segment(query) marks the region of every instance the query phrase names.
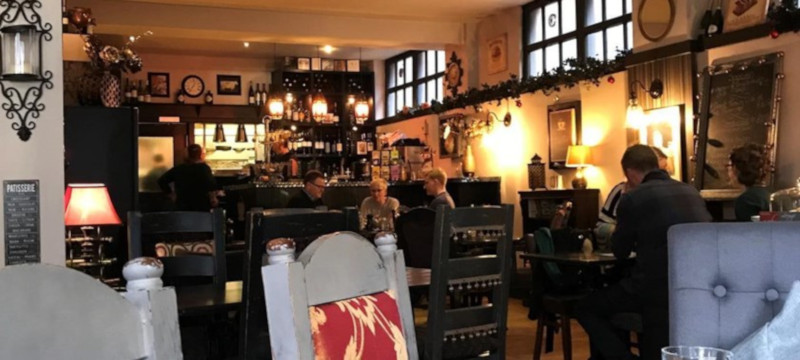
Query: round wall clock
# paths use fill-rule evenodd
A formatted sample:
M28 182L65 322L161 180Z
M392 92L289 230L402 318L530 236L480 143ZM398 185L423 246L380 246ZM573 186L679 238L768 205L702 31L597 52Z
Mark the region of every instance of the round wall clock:
M188 75L183 79L182 84L182 88L185 94L190 97L194 98L198 97L204 93L205 89L203 80L199 76L195 75Z

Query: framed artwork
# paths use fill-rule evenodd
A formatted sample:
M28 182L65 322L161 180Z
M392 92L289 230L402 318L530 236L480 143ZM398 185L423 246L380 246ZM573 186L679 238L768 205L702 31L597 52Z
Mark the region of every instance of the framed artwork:
M580 138L580 102L570 102L548 106L548 113L549 156L549 165L551 169L564 169L566 163L568 147L577 143Z
M298 70L310 70L311 66L310 65L310 59L308 58L298 58L297 62L297 66Z
M334 71L334 63L332 59L321 59L321 70L324 71Z
M334 60L334 70L343 72L346 71L346 61L344 60Z
M152 72L148 72L148 81L150 85L150 92L152 97L170 97L170 85L169 81L170 77L169 73Z
M297 67L297 58L293 57L284 57L283 66L287 69L296 69Z
M217 75L217 95L241 95L241 76L237 75Z
M359 72L360 70L360 61L351 59L352 60L347 60L347 71L350 72Z
M464 116L461 114L452 114L450 115L442 116L439 120L440 125L439 128L439 152L440 158L457 158L461 156L461 146L463 123Z
M639 128L627 128L627 146L638 144L648 145L659 149L667 157L666 170L675 180L683 181L686 174L683 149L685 148L684 123L684 105L677 105L668 107L649 110L644 112L645 116Z
M504 34L488 41L487 45L488 57L488 74L495 74L507 70L507 34Z
M768 7L770 2L769 0L726 0L727 5L724 18L723 32L729 32L763 23L765 21Z
M311 58L311 70L314 71L320 71L321 69L321 58Z

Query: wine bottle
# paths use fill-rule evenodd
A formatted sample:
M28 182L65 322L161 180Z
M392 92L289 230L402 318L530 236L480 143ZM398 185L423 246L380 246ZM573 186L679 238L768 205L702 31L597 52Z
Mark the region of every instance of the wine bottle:
M130 83L129 79L126 79L125 82L125 88L124 86L125 91L124 96L124 100L125 104L129 105L132 103L131 98L131 90Z
M69 17L66 8L66 0L62 0L62 33L67 34L65 33L69 33Z
M252 81L251 80L248 95L248 104L251 105L255 105L255 94Z
M177 94L177 103L180 104L184 104L185 102L185 95L182 89L179 89L179 90Z
M336 146L335 144L336 152L341 155L343 151L343 143L342 145L341 137L337 137Z
M327 137L324 141L324 153L326 154L330 154L331 150L331 143L329 139Z
M211 105L212 103L213 105L213 95L210 90L206 92L205 99L205 104Z
M717 0L717 6L713 14L712 13L711 23L708 28L708 36L712 36L717 35L722 33L724 20L721 7L721 0Z
M142 79L141 81L140 79L138 83L137 96L137 102L139 103L143 103L144 101L144 87Z
M706 36L709 36L709 27L711 24L712 17L714 8L713 9L714 0L710 0L707 9L704 13L702 17L700 26L700 30L703 31Z
M262 84L260 95L260 105L264 106L267 102L267 86L266 84Z
M150 103L152 99L150 90L150 86L149 79L146 83L144 90L144 102L146 103Z

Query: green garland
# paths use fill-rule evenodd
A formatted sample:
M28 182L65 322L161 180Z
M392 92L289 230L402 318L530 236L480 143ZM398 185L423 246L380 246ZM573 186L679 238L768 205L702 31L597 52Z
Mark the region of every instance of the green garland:
M768 14L768 18L774 29L772 36L776 38L778 34L788 32L800 32L800 10L794 2L793 0L782 0L780 4L771 8Z
M491 86L487 84L483 84L480 89L472 88L465 92L452 97L447 97L441 102L434 100L429 107L411 109L406 112L399 112L394 118L403 119L432 114L439 114L454 109L465 108L471 106L476 107L484 103L495 101L499 104L504 99L517 99L517 106L521 106L520 98L522 94L540 91L547 96L564 88L571 88L577 85L582 81L591 83L598 87L601 83L601 78L605 76L625 69L624 63L625 57L631 52L625 51L618 54L613 60L605 61L589 58L585 60L569 59L565 60L564 66L535 77L520 78L513 73L510 79ZM613 78L609 78L609 82L613 82Z

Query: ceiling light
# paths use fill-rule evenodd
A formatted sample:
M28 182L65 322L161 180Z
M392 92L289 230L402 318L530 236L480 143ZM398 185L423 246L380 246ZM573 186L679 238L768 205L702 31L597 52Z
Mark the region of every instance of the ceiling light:
M245 48L249 48L250 44L249 42L244 42L243 44Z
M326 45L322 47L322 51L328 54L331 54L333 52L334 48L330 45Z

